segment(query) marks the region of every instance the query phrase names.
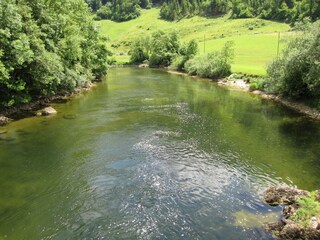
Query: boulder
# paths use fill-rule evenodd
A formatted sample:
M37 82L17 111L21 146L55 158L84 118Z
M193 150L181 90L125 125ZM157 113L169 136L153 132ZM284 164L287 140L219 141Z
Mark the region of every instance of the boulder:
M0 116L0 126L3 126L7 124L11 121L11 119L4 116Z
M39 116L45 116L57 114L57 112L53 107L49 106L50 107L47 107L39 111L38 111L36 115Z

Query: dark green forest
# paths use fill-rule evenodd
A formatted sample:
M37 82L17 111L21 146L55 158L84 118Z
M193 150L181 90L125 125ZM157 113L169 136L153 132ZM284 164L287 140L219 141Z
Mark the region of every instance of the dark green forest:
M106 61L108 53L105 39L101 39L98 30L95 26L87 6L83 0L57 0L53 1L47 0L0 0L0 107L7 107L28 102L42 96L49 96L72 91L76 88L84 85L88 82L102 78L107 73L107 66Z
M220 0L174 0L170 1L168 0L163 3L161 10L161 18L169 20L175 20L183 17L195 15L214 16L227 13L227 12L231 11L231 18L247 18L258 17L263 19L276 20L291 23L301 20L306 17L308 17L313 21L319 19L320 15L320 1L316 0L241 0L230 0L226 1Z
M110 19L116 21L125 21L136 18L140 15L140 9L142 8L161 7L160 16L163 19L170 20L170 21L192 16L197 15L201 15L211 17L231 12L231 18L247 18L258 17L264 19L282 21L290 23L301 20L307 17L314 21L320 18L320 0L233 0L154 0L85 0L91 8L97 15L96 19Z

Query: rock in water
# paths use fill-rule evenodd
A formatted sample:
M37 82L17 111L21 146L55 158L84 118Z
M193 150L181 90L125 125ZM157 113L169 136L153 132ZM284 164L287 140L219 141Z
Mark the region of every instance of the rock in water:
M39 112L38 111L37 115L45 116L57 114L57 112L54 108L50 106L51 107L47 107L43 109Z
M4 116L0 116L0 126L3 126L9 123L11 119L8 118Z

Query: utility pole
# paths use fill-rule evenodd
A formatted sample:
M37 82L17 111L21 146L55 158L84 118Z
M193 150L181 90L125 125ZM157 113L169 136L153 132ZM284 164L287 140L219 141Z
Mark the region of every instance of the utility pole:
M280 32L278 32L278 39L277 52L277 59L279 59L279 55L280 41Z
M205 55L205 48L206 46L205 47L206 42L205 41L206 41L205 36L204 34L204 53Z

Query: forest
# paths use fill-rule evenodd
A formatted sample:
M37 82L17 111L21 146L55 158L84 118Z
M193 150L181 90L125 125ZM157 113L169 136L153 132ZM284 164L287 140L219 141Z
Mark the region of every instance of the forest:
M95 26L88 10L87 4L82 0L58 0L54 1L40 0L24 0L20 1L8 0L1 0L0 7L0 107L8 107L22 103L27 103L39 97L55 95L73 91L75 88L83 86L88 82L102 78L107 73L107 56L109 52L106 47L106 41L99 34L98 30Z
M116 21L125 21L136 18L140 15L140 9L142 8L161 7L160 16L161 18L172 21L180 19L184 17L190 17L196 15L201 15L211 17L231 12L231 18L247 18L258 17L264 19L282 21L290 23L301 20L306 17L308 17L313 21L319 19L320 15L320 2L316 0L260 0L256 1L248 0L226 0L228 1L219 0L152 0L86 0L92 11L97 13L96 19L110 19Z

